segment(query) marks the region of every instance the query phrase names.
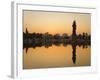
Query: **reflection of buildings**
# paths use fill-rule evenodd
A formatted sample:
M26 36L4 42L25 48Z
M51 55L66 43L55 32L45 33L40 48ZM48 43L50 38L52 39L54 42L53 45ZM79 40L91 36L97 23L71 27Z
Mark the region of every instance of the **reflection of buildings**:
M72 60L75 65L76 62L76 45L72 45Z

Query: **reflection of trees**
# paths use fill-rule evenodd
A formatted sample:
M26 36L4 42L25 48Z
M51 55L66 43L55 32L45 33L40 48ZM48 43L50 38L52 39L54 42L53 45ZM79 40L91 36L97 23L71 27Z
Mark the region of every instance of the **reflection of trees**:
M72 47L72 60L73 64L76 64L76 47L78 46L84 48L82 49L89 48L87 47L91 45L90 44L82 43L77 44L79 43L69 43L55 42L51 43L53 42L48 42L42 43L44 42L38 42L40 43L35 43L24 46L25 49L26 47L26 54L28 50L28 48L32 48L35 49L36 47L40 47L44 46L46 48L52 47L53 45L58 46L62 46L66 47L67 45L71 45Z
M27 48L34 47L32 48L41 47L43 46L47 48L53 46L51 45L60 46L62 45L66 47L68 45L73 45L74 44L78 46L84 48L82 49L87 48L89 48L87 47L91 45L90 42L77 42L73 43L65 41L45 41L47 42L39 40L37 42L33 40L33 42L29 41L31 42L25 43L23 44L23 48Z
M78 46L84 48L82 49L89 48L87 47L91 45L92 44L85 42L87 43L83 42L85 43L81 43L77 42L79 43L75 42L77 43L64 42L55 41L51 41L41 42L43 41L35 42L33 41L31 44L29 43L24 44L23 48L26 48L26 53L28 49L28 48L32 48L35 49L36 47L40 47L44 46L46 48L52 47L53 45L58 46L62 46L66 47L68 45L72 45L72 49L74 49L74 46Z

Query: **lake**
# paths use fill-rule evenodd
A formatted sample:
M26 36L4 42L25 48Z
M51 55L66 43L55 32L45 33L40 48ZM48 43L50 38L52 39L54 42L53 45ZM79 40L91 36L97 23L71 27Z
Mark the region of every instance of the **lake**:
M53 45L49 47L41 46L42 47L37 47L33 48L35 47L25 48L23 50L23 69L31 69L46 68L56 68L60 67L58 68L63 67L73 67L86 66L90 66L91 64L91 46L89 45L67 45L59 44L61 45L56 46L58 45Z

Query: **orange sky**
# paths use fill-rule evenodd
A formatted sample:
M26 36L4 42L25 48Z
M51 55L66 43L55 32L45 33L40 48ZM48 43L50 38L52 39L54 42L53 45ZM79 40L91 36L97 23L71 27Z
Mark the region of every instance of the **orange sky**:
M58 12L54 12L38 11L29 11L25 10L24 12L23 10L23 22L24 20L23 26L24 28L23 29L25 33L26 27L30 33L36 32L37 33L44 33L49 32L50 34L54 34L58 33L60 34L67 33L69 35L73 34L72 33L72 24L74 20L76 20L77 28L77 34L81 33L86 32L89 34L91 33L91 15L87 13L68 13Z

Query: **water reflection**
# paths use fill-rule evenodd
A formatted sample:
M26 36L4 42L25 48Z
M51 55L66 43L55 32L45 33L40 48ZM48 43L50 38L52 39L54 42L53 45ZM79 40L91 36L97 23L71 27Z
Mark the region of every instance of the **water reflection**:
M76 62L76 45L72 44L72 60L75 65Z
M34 44L24 45L25 51L26 49L26 54L28 54L28 50L29 48L33 48L35 50L37 48L45 47L45 49L53 46L61 47L62 46L66 48L67 50L67 45L73 46L72 47L72 51L71 49L72 53L72 60L73 64L76 64L77 56L76 58L77 54L76 56L77 50L76 46L77 48L77 46L83 49L85 49L89 47L91 45L88 43L83 43L85 44L81 43L69 43L63 42L65 43L57 42L51 43L53 42L44 43L38 42L40 43ZM68 50L67 52L69 52Z
M46 48L52 47L52 45L59 46L63 45L65 47L68 45L77 46L82 47L84 49L85 48L89 48L87 47L91 45L90 42L83 42L85 43L81 42L83 43L79 42L81 43L77 42L74 43L70 42L56 42L58 41L53 42L51 41L47 42L43 42L39 41L40 42L34 43L34 42L30 44L28 42L27 44L23 44L23 48L27 48L28 51L28 48L34 48L35 50L36 47L40 47L44 46Z

